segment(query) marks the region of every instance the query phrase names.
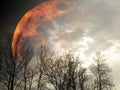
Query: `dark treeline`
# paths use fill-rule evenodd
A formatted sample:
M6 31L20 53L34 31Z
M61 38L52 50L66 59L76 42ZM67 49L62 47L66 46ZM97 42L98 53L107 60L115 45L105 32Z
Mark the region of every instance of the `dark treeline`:
M60 56L60 55L53 54L47 47L43 46L40 47L37 51L38 52L34 52L34 49L30 46L29 42L25 42L28 44L23 45L21 53L22 54L22 58L21 56L17 57L13 57L11 48L11 44L9 41L8 46L4 52L0 52L0 90L114 90L114 84L111 77L111 70L105 62L105 60L104 56L100 54L96 54L96 57L92 59L94 59L94 63L88 68L83 67L83 64L81 60L77 57L70 53L66 53Z

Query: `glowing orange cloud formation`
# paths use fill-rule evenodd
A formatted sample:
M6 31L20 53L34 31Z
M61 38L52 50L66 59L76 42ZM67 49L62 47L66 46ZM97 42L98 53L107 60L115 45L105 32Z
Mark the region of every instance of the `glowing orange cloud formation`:
M43 3L37 6L26 13L23 17L18 24L14 33L12 45L12 50L14 58L16 56L21 56L21 49L24 42L25 44L25 39L29 39L35 42L35 46L38 47L42 46L40 45L45 45L45 39L41 36L40 35L37 31L38 27L41 27L41 23L47 21L51 21L49 22L55 21L53 20L57 17L60 17L69 13L74 10L73 5L73 3L66 0L50 0L48 1ZM68 8L64 9L61 9L57 6L59 6L59 4L63 4Z

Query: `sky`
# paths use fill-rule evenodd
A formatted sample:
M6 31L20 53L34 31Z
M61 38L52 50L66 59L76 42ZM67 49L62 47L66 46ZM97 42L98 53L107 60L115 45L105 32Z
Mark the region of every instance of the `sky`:
M1 11L0 18L0 32L1 30L0 35L0 47L6 46L6 40L10 35L8 34L13 34L13 33L15 30L16 26L20 20L26 12L40 3L44 2L42 1L47 1L45 0L35 0L37 1L31 0L24 0L26 1L22 0L16 0L18 1L14 0L3 0L1 1L0 2L0 13Z
M120 5L120 1L118 0L76 0L77 4L76 11L75 11L69 15L64 17L64 19L58 18L57 17L56 21L50 24L48 23L43 23L42 28L44 29L47 25L47 30L45 31L41 31L41 26L38 30L48 41L48 42L54 46L56 50L60 51L72 50L70 51L75 53L73 54L80 56L87 64L91 63L91 58L95 52L101 51L102 53L108 57L108 62L107 60L108 65L112 68L114 81L116 85L117 90L119 90L120 86L120 79L119 81L120 76L120 72L119 68L120 62L120 29L120 9L119 11ZM1 29L0 36L0 47L4 47L6 45L5 42L8 36L13 33L17 24L22 17L26 12L32 8L45 0L25 0L27 1L22 0L14 1L15 0L9 1L6 0L2 3L0 3L2 15L1 13L0 18L0 31ZM71 1L75 1L73 0L68 0ZM62 20L64 21L59 21Z

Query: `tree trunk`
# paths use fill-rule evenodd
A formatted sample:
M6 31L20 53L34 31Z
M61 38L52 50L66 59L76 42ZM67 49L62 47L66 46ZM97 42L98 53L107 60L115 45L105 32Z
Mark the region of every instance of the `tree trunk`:
M38 82L37 89L38 90L39 90L40 86L41 79L42 75L40 71Z
M14 90L14 76L12 76L11 79L10 90Z
M24 90L26 90L26 88L27 82L25 81L27 81L25 76L24 79Z

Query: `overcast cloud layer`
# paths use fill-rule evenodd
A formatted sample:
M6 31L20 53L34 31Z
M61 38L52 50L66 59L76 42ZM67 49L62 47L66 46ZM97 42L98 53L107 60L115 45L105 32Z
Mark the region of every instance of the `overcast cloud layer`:
M60 18L57 18L56 21L49 25L49 22L47 22L48 31L42 31L42 33L40 27L39 30L42 36L45 33L47 33L47 35L43 37L48 38L48 42L54 45L55 49L65 51L63 50L67 50L71 49L74 54L81 56L81 58L87 60L86 62L90 62L88 58L85 57L88 56L90 57L94 52L101 51L110 58L107 59L110 66L113 70L114 81L118 90L120 87L120 79L119 81L120 75L119 67L120 63L119 59L120 57L120 9L119 11L120 5L120 0L78 0L78 2L77 11L73 11L73 14L71 14L65 17L64 20ZM44 27L45 24L43 24L42 29L46 27ZM65 22L69 22L69 24L67 23ZM59 21L62 20L64 21ZM70 0L72 1L74 0ZM80 14L79 12L80 10Z
M86 12L84 16L83 17L83 21L88 24L83 28L85 36L90 38L94 41L91 43L87 43L89 49L85 50L85 55L88 54L90 55L91 53L96 51L100 51L100 50L104 52L108 55L109 59L109 63L111 66L113 70L113 73L115 81L117 88L117 90L120 88L120 79L119 81L120 75L119 67L120 63L119 59L120 57L120 9L119 11L120 5L120 1L118 0L85 0L81 0L84 1L80 4L86 9Z

